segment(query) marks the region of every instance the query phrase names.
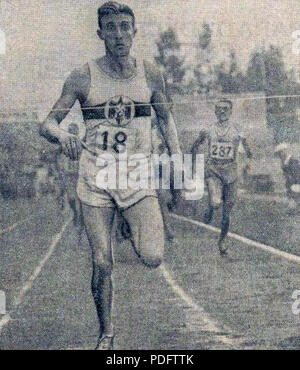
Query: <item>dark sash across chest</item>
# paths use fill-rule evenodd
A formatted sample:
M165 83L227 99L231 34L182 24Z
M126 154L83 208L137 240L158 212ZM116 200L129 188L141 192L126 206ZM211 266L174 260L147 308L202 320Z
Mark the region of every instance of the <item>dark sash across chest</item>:
M150 103L140 102L134 101L129 99L125 100L121 97L118 99L111 99L106 102L94 106L86 107L82 108L83 116L84 120L102 120L106 119L110 121L114 121L118 125L122 125L122 123L128 122L135 118L144 117L151 117L151 107Z

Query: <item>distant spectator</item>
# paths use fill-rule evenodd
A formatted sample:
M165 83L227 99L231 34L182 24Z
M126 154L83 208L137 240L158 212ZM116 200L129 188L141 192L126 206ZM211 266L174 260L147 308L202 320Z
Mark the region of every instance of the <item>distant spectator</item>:
M79 161L73 161L65 156L66 155L61 152L57 159L58 159L58 169L62 179L63 189L67 195L68 201L70 207L73 212L73 222L76 227L78 227L78 232L81 236L83 226L82 217L82 210L81 203L78 197L76 189L78 176L79 165ZM62 126L62 128L66 130L70 133L77 136L82 139L85 133L82 133L78 124L71 122L66 127Z
M49 171L47 167L41 162L36 169L36 175L34 183L35 193L38 200L49 191Z
M286 143L281 143L275 147L274 152L275 156L279 157L281 161L281 165L284 177L285 177L286 193L289 200L289 206L288 213L294 214L299 211L300 199L300 145L298 146L294 144Z

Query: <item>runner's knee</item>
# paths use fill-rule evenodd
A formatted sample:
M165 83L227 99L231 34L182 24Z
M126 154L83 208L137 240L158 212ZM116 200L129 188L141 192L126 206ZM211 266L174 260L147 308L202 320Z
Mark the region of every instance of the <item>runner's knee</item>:
M230 212L234 206L234 201L232 200L228 200L224 202L224 206L223 207L226 212Z
M149 197L135 207L137 208L132 208L130 212L124 215L130 225L131 235L131 241L134 248L142 263L151 268L157 268L162 263L164 247L164 226L161 213L160 206L157 199Z
M152 268L156 268L162 263L163 259L163 241L162 243L158 242L149 243L136 243L132 242L133 246L136 253L140 259L142 263L148 267ZM158 246L161 245L161 247Z
M211 207L215 210L219 208L220 207L222 202L220 198L215 197L211 197L210 203Z
M138 243L136 238L134 243L133 241L132 243L135 251L138 256L143 264L150 268L157 268L162 263L163 259L163 250L164 240L160 241L157 238L156 241L148 242L145 241L141 242L140 238Z
M150 237L148 229L147 235L141 236L141 234L139 238L135 238L134 248L136 252L143 264L150 268L157 268L161 264L163 260L164 242L164 234L162 231L160 234L157 228L157 233L152 235L152 237Z
M103 276L107 276L111 275L113 267L112 265L112 261L107 257L103 256L103 254L99 253L95 253L95 254L93 257L93 262L94 266L98 269L99 273Z
M141 255L140 257L143 264L150 268L154 268L152 269L159 267L163 261L163 256L160 254L153 254L151 255Z

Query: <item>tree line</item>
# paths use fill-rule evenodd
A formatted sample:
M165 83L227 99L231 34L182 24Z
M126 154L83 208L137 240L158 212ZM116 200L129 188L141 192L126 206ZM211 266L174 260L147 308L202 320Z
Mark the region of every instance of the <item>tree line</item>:
M267 117L267 124L273 128L275 142L288 141L294 141L295 133L300 134L299 125L296 112L299 105L299 100L295 95L300 95L300 86L294 69L287 69L284 60L281 48L273 45L258 47L251 52L246 70L241 70L235 50L228 50L228 55L222 60L216 61L213 42L213 31L208 23L204 23L199 31L195 49L194 63L186 62L186 58L182 53L182 45L179 41L175 30L170 28L160 34L159 38L156 42L157 50L155 61L164 73L168 95L181 94L199 94L205 98L216 96L222 94L239 94L245 92L262 92L266 95Z

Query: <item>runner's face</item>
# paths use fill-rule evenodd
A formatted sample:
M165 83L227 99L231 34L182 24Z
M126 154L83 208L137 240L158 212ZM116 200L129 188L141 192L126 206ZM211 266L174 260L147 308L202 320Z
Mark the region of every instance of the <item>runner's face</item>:
M117 57L121 57L128 56L131 48L136 31L133 26L133 20L131 16L126 14L113 14L105 16L101 19L101 28L98 32L99 37L104 40L106 48L111 54Z
M220 103L216 105L215 109L215 113L217 118L219 122L224 122L228 120L231 114L232 110L229 104L225 103Z

